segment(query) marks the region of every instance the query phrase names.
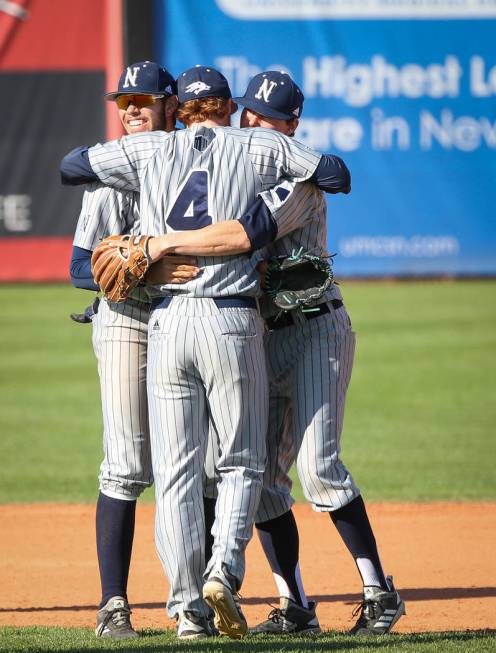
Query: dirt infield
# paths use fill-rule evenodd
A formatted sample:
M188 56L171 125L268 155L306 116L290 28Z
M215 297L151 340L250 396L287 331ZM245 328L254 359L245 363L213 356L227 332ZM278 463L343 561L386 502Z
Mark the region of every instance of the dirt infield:
M467 504L457 503L434 503L430 504L370 504L369 513L380 545L386 573L394 573L395 583L407 603L407 616L396 625L399 632L414 632L494 628L496 624L496 566L494 562L494 547L496 531L496 503ZM99 587L94 539L94 507L85 505L0 505L2 532L0 547L0 625L20 625L93 626ZM355 567L326 515L315 514L307 505L297 505L295 511L300 530L302 571L308 594L319 602L318 613L322 627L329 629L347 629L352 625L351 612L360 597L360 585ZM138 506L134 557L129 587L135 627L170 628L175 623L166 616L163 607L167 592L167 586L154 550L153 535L153 505ZM244 609L250 625L264 618L270 609L266 602L277 602L270 572L255 537L248 550L248 569L242 592Z

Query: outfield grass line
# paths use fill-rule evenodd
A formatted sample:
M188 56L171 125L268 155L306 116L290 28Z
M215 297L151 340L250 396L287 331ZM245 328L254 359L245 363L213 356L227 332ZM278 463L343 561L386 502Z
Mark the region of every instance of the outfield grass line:
M416 506L431 506L433 509L451 506L477 506L491 508L496 507L496 500L491 497L487 498L432 500L428 499L412 500L407 501L396 499L382 499L366 501L367 506L374 509L378 509L382 505L396 507L400 510L412 508ZM75 501L54 500L46 501L0 501L0 506L17 506L21 508L28 508L35 507L47 509L52 507L87 508L97 504L98 495L96 494L93 500ZM151 506L155 505L155 497L146 498L146 495L139 498L139 505ZM304 499L295 500L295 505L300 506L311 505Z

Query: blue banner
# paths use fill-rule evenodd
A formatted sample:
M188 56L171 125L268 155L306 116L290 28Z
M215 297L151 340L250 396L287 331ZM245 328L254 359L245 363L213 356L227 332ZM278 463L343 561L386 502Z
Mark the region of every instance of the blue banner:
M338 275L483 275L496 273L496 45L496 0L262 0L155 0L155 57L176 75L194 64L213 65L228 77L234 95L242 95L252 75L267 69L285 70L297 81L306 96L303 115L296 137L315 149L342 155L352 173L352 193L347 196L329 196L329 251L338 253L335 264Z

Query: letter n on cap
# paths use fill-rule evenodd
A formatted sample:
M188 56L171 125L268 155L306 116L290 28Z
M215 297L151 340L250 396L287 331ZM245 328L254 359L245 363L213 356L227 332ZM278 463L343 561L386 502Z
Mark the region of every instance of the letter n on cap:
M130 85L134 87L137 85L137 75L139 70L139 66L135 66L133 67L128 67L126 71L125 82L124 80L123 88L128 88Z
M269 97L276 86L278 85L277 82L271 81L268 79L264 79L258 91L255 96L256 99L261 99L263 98L264 102L269 103Z

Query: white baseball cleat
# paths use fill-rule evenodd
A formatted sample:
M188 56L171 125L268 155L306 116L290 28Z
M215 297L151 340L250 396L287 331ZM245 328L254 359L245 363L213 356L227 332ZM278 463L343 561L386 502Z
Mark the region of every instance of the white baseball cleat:
M178 639L201 639L213 636L213 632L207 617L201 616L192 611L185 611L176 616L177 624L176 626Z

